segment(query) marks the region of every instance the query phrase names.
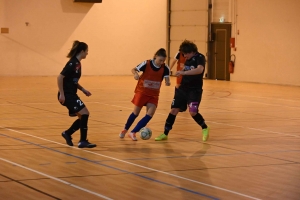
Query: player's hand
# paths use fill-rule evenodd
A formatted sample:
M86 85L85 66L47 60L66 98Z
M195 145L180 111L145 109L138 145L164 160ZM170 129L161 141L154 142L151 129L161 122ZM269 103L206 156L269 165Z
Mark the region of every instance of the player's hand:
M172 84L169 82L165 82L166 87L167 86L170 86Z
M139 74L135 73L134 75L134 79L137 80L139 79Z
M65 98L64 94L60 93L59 98L59 102L62 104L64 104L65 100Z
M179 76L184 74L185 71L177 71L175 75L175 76Z
M92 94L87 90L83 88L82 87L82 92L87 96L91 96Z

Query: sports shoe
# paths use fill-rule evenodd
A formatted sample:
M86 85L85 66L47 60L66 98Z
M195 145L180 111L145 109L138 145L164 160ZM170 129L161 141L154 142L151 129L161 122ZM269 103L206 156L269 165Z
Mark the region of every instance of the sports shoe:
M63 131L62 136L66 141L66 142L69 146L73 146L72 137L64 132Z
M209 136L209 132L210 128L208 126L207 128L202 130L202 133L203 137L202 138L204 142L208 140Z
M88 140L84 140L86 141L80 141L78 144L78 148L93 148L97 146L96 144L91 144L93 143L88 142Z
M128 138L129 136L133 141L137 141L136 134L136 133L131 132L128 134Z
M159 136L155 138L155 141L167 140L168 138L168 136L163 133L164 134L162 134Z
M120 138L124 138L127 132L127 130L125 129L122 131L121 132L119 135Z

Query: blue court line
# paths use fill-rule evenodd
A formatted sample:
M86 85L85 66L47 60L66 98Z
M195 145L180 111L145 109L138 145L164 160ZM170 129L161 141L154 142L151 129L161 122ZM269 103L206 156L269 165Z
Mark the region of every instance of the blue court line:
M128 171L115 167L101 163L98 162L100 161L95 161L87 159L83 157L78 156L60 151L52 148L41 145L31 142L17 138L13 137L0 133L0 135L5 136L5 137L20 141L40 147L46 149L62 154L79 159L85 161L102 166L119 171L125 173L129 174L148 180L165 185L175 188L194 194L204 197L209 198L207 199L219 200L218 198L208 195L192 190L178 186L171 184L152 178L136 173Z

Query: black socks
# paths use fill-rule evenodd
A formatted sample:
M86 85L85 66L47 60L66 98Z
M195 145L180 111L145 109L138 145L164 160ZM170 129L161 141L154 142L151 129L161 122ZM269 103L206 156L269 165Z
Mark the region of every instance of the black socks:
M80 119L76 119L78 120L75 120L69 129L65 131L66 134L71 136L73 133L77 131L80 127Z
M193 118L197 123L198 124L203 128L201 129L206 129L207 127L207 126L204 119L200 113L198 113L194 116L193 117Z
M80 141L86 141L87 139L87 133L88 127L87 127L89 115L82 115L80 121L80 131L81 135L80 137Z
M170 114L170 112L166 120L164 134L167 135L168 135L169 131L171 130L176 118L176 115Z

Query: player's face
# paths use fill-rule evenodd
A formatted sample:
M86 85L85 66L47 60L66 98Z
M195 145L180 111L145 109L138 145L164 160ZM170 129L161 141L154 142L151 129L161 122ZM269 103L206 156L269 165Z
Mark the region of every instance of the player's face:
M183 53L184 57L188 60L193 57L195 53L193 52L189 52L191 53Z
M155 60L154 62L156 66L160 66L164 63L166 58L161 56L157 56L156 55Z
M88 49L85 50L87 51L82 51L82 59L85 59L88 54Z

